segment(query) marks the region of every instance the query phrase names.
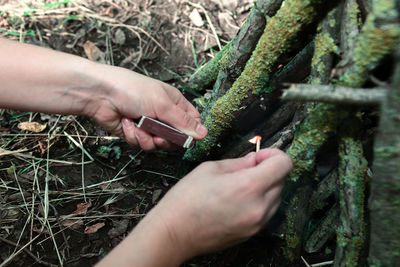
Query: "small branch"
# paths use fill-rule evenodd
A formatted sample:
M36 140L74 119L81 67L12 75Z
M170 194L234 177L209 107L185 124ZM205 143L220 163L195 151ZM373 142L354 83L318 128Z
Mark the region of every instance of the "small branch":
M291 121L296 110L296 104L294 103L287 105L289 103L286 103L276 111L263 123L256 129L240 139L239 141L235 142L233 146L228 148L221 158L233 158L238 157L253 150L255 146L247 141L256 135L260 135L263 139L262 142L262 146L264 149L265 145L264 140L267 140Z
M319 251L326 243L328 241L334 237L335 235L336 228L338 224L339 220L339 207L336 203L326 214L322 221L317 225L315 229L307 240L304 248L307 253L313 253Z
M58 266L44 261L35 256L30 250L25 247L25 248L21 248L23 247L22 246L15 243L9 240L2 237L0 237L0 241L10 245L13 246L17 247L17 248L21 249L29 256L35 261L40 264L45 266L49 266L53 267Z
M320 182L319 183L316 188L313 192L310 199L310 207L309 214L313 214L315 211L320 210L326 206L326 204L325 200L329 198L331 194L337 191L337 185L338 173L337 169L334 169Z
M337 230L337 241L334 267L349 266L366 266L366 240L367 236L365 222L365 197L366 181L368 166L363 154L363 147L359 133L362 128L362 124L360 120L354 116L347 120L340 130L339 157L340 157L338 170L339 172L340 221Z
M209 111L216 101L226 93L231 88L233 83L240 75L243 70L265 27L267 19L275 14L283 2L282 0L258 0L243 24L238 33L231 41L231 45L225 52L220 61L220 69L213 87L212 96L202 114L204 120L207 116Z
M387 93L387 89L383 88L364 89L360 88L350 88L341 86L323 85L297 84L292 84L289 89L283 91L282 100L318 101L322 102L342 104L369 105L376 105L381 104L386 97Z

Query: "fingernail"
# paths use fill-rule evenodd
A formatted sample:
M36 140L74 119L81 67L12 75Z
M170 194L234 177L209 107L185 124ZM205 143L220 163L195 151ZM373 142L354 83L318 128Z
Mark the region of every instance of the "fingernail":
M128 128L128 129L133 127L133 123L132 120L131 120L127 118L123 118L122 121L122 125L123 123L124 127Z
M197 129L196 127L196 132L200 137L204 137L206 136L208 131L206 127L201 124L198 124Z

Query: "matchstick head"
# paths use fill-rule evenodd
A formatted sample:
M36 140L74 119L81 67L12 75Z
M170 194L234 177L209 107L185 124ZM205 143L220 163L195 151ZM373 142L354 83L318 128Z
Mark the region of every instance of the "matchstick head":
M189 148L193 146L195 142L192 136L187 135L181 131L167 124L157 120L150 118L146 116L142 116L137 126L139 128L153 135L158 136L162 138L175 144L185 148Z
M260 142L262 138L263 137L256 135L258 136L255 136L249 140L248 141L253 144L257 144L257 142Z

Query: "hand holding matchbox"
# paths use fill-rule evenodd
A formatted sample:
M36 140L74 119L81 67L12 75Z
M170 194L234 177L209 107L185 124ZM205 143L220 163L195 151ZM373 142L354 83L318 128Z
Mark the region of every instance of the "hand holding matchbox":
M181 131L167 124L157 120L150 118L146 116L142 116L140 120L137 125L137 127L149 133L160 137L177 145L185 148L189 148L193 146L195 142L192 136L187 135Z

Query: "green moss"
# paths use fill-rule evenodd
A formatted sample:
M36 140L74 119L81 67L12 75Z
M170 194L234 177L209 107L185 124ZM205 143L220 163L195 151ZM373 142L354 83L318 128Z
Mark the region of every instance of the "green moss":
M350 8L350 23L358 26L360 24L359 19L359 14L360 12L359 7L357 3L353 3Z
M239 112L250 104L257 94L263 91L279 56L288 50L291 42L296 36L303 26L312 22L316 16L316 10L314 6L320 3L322 0L309 0L305 1L297 0L287 0L284 6L279 10L275 16L269 19L264 31L251 57L248 61L241 75L235 82L232 87L225 96L219 99L212 108L209 115L205 121L205 126L209 128L209 134L205 139L196 143L195 147L185 153L185 159L196 160L202 160L208 155L212 148L216 146L219 140L230 128L231 123L237 117L233 114Z
M337 105L320 103L308 113L310 114L299 127L296 131L294 139L292 143L286 152L292 159L294 163L294 168L287 178L290 181L296 182L301 176L304 173L310 172L314 168L316 155L320 147L325 143L327 139L335 130L340 120L348 114L347 112L335 106Z
M211 85L216 79L219 71L221 67L221 60L224 56L231 46L231 42L229 42L219 53L206 64L204 65L195 72L191 77L189 83L190 87L195 90L200 91Z
M344 266L358 266L365 247L366 230L365 225L365 216L364 212L366 183L365 179L367 171L367 162L363 154L362 142L356 137L357 131L361 127L356 118L352 124L352 128L344 126L341 133L341 140L339 146L339 176L340 216L340 220L341 224L337 231L337 255L335 260L339 261Z
M393 52L400 36L400 26L398 22L399 16L397 9L395 7L395 0L375 0L373 7L373 12L368 16L361 33L358 37L354 53L354 63L351 68L348 68L344 74L340 78L338 82L341 85L352 87L361 87L367 78L369 71L373 69L385 55L387 55Z
M297 226L296 224L295 226L296 218L295 220L296 216L293 212L294 212L293 208L292 210L289 210L286 214L286 223L285 240L287 245L287 249L285 251L286 256L290 258L291 257L290 253L292 253L292 249L296 248L300 245L301 241L301 236L300 238L296 232ZM296 196L291 199L290 204L291 206L295 205L298 201L298 197Z

